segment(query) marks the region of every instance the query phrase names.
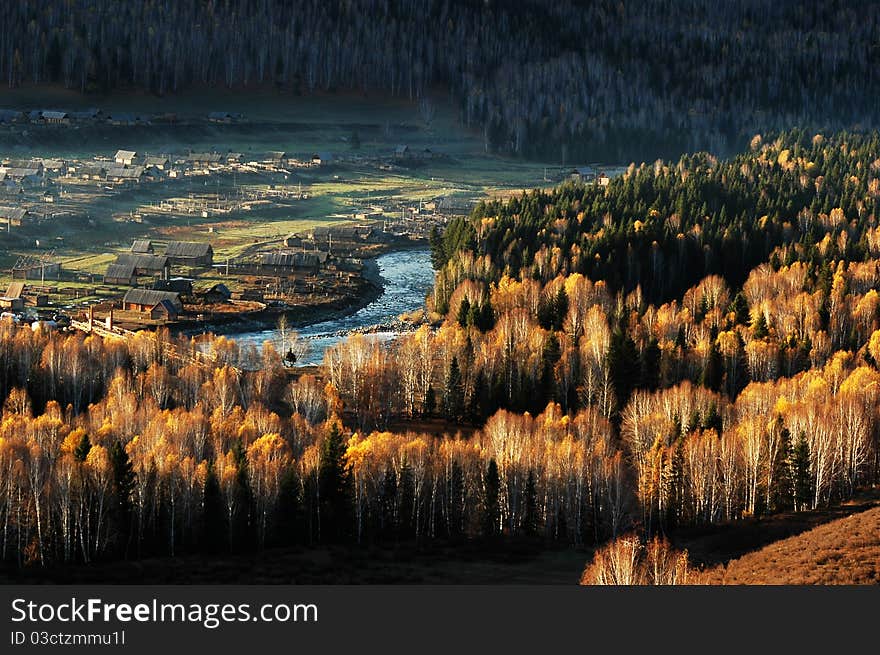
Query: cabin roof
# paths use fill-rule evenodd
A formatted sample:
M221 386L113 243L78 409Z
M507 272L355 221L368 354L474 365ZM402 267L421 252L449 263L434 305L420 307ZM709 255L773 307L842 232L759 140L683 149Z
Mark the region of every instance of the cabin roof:
M209 255L213 255L213 251L212 247L209 243L178 241L173 241L168 243L165 254L169 257L182 257L189 258L204 257Z
M180 306L180 294L177 292L156 290L139 288L134 288L127 291L123 299L124 304L135 304L153 307L165 300L171 301L173 307Z

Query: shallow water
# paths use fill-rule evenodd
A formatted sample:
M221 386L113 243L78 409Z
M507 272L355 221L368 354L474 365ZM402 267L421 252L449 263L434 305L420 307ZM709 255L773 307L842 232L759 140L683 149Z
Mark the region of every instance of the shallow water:
M393 252L378 257L376 261L380 274L384 281L384 292L373 302L354 313L342 318L324 321L296 329L300 337L307 339L309 346L309 353L298 361L297 365L310 365L322 363L325 349L346 338L338 332L388 323L395 320L400 314L413 311L423 307L425 298L433 282L434 272L432 268L429 248ZM271 341L281 352L281 337L276 329L266 329L257 331L228 335L242 345L253 344L259 347L266 341ZM393 332L377 332L367 336L382 341L389 341L397 335Z

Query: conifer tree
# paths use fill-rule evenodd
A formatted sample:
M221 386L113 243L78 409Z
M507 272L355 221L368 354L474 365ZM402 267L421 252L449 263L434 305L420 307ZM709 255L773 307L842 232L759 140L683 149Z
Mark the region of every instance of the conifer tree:
M538 519L537 489L534 471L530 468L526 483L524 503L524 510L522 522L523 533L528 537L533 537L537 535L538 531Z
M73 453L76 460L84 463L92 446L88 434L84 432Z
M645 347L641 357L641 386L649 390L654 391L659 387L660 381L660 370L661 352L658 341L655 337L651 337Z
M489 460L483 482L482 533L483 537L489 539L496 537L498 535L500 519L500 479L497 465L494 458Z
M380 537L387 539L396 536L397 493L398 489L397 475L395 471L392 467L388 467L385 471L381 488L380 504L379 529Z
M320 498L319 512L320 538L326 542L343 541L350 536L351 529L350 520L352 511L351 504L352 500L350 471L345 456L346 444L338 423L334 421L322 443L318 479Z
M288 468L284 473L281 480L276 512L277 538L279 543L285 545L291 545L299 541L300 525L302 519L300 486L296 471L292 468Z
M110 517L116 537L117 547L121 555L126 556L132 536L133 496L136 483L136 475L128 454L122 444L117 439L112 445L109 452L112 475L112 498L113 502Z
M780 444L773 462L770 464L773 468L772 487L770 494L771 512L780 512L792 509L794 500L793 477L793 471L794 453L790 433L787 428L782 428L780 435Z
M457 321L461 327L467 327L467 326L472 318L471 313L471 305L466 295L461 301L457 316Z
M795 511L801 511L809 507L812 496L812 482L810 472L810 454L805 432L801 431L792 453L792 470L793 504Z
M446 417L452 420L457 420L461 418L463 412L464 402L464 393L462 376L457 357L453 357L451 361L449 370L447 374L444 386L443 403L443 411Z
M219 483L213 463L209 461L204 489L203 504L203 516L201 536L201 550L206 553L213 554L225 551L228 545L228 527L226 523L226 513Z

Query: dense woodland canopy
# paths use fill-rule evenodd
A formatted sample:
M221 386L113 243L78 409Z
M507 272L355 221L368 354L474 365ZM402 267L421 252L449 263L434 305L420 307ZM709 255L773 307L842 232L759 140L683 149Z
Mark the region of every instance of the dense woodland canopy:
M749 151L723 162L704 154L632 168L605 187L575 184L484 205L434 238L438 277L428 304L437 321L386 346L358 334L327 351L321 372L290 380L273 347L241 349L221 336L210 344L210 364L185 354L198 346L160 332L119 341L0 325L0 555L13 566L193 552L239 551L286 543L445 543L468 539L498 546L513 538L591 545L634 530L644 537L782 511L803 511L845 500L880 476L880 236L876 206L880 191L880 136L841 133L825 137L794 132L752 141ZM466 433L424 433L424 417L442 417Z
M837 0L822 3L752 0L652 0L641 2L597 1L477 0L206 0L201 2L84 0L12 0L0 4L0 74L8 84L59 83L88 93L134 86L165 95L195 85L235 87L272 83L295 93L348 90L387 93L415 99L436 88L448 91L465 125L481 128L489 148L559 159L625 160L646 156L670 156L701 149L724 153L752 133L798 125L821 130L877 127L880 89L880 3Z

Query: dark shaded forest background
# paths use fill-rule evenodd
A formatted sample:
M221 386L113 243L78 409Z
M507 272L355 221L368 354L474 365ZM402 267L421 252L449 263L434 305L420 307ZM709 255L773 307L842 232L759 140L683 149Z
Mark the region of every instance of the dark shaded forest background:
M877 126L880 83L880 3L847 1L816 3L751 0L649 0L645 2L497 0L226 0L191 2L168 0L10 0L0 5L0 74L9 86L56 83L87 93L136 88L167 95L195 85L237 88L273 84L292 94L341 91L390 94L416 100L428 93L450 95L464 125L482 129L487 147L498 151L557 160L638 160L704 149L723 155L741 148L753 133L796 126L819 130L871 128Z

